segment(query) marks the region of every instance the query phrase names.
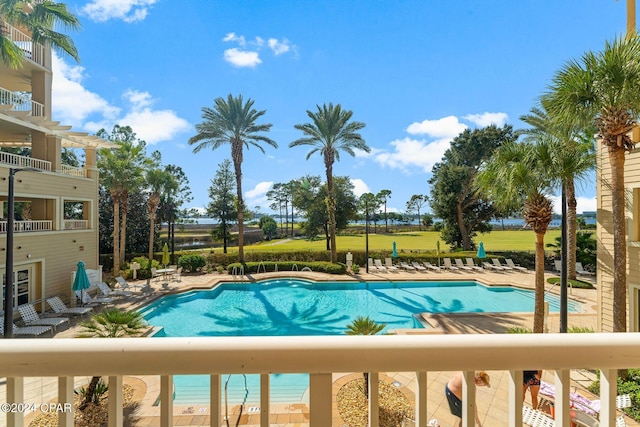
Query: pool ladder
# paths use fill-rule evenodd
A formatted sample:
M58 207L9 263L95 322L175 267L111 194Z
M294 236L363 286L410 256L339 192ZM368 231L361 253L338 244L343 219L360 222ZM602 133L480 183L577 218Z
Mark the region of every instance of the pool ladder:
M232 269L231 273L234 281L236 281L242 279L243 276L244 278L244 266L240 265L242 266L234 266Z

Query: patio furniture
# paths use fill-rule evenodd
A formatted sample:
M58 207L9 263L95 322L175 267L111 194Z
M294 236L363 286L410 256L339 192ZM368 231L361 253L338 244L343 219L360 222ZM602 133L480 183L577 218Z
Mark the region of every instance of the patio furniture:
M372 258L368 258L368 269L370 273L373 272L377 272L378 270L376 266L375 266Z
M28 336L37 337L45 333L50 331L53 337L53 330L51 326L35 326L19 327L12 323L12 332L14 336ZM4 316L0 316L0 335L4 336Z
M132 295L131 291L128 291L120 289L111 289L105 282L101 282L97 284L97 286L103 297L130 296Z
M526 268L515 264L512 259L505 259L507 266L515 270L523 272L528 272L528 269Z
M484 271L482 267L475 264L472 258L468 257L466 259L466 265L471 268L477 271Z
M426 268L431 270L434 271L440 272L442 269L439 267L430 263L431 262L423 262L423 263Z
M76 296L81 302L84 306L85 305L108 304L114 301L114 297L96 297L92 298L88 293L89 292L83 291L78 290L74 292Z
M502 272L506 270L503 267L494 265L486 261L482 263L484 269L499 271Z
M399 271L397 266L393 265L392 260L391 258L385 258L385 266L389 272L397 272Z
M399 264L401 268L407 271L416 271L416 269L412 266L408 264L405 262L400 262L400 264Z
M509 271L513 271L513 268L510 267L502 264L498 258L492 258L493 265L500 267L504 270Z
M415 262L411 262L411 266L412 266L418 271L425 272L428 270L423 266L419 264L420 263L413 261Z
M444 268L451 271L457 271L459 270L458 267L453 266L450 258L443 258Z
M41 318L38 314L33 305L28 303L17 306L19 312L22 319L26 326L48 326L52 327L54 334L57 330L57 326L65 324L69 325L69 318L65 317L53 317Z
M376 269L381 272L388 272L387 268L382 264L382 260L378 259L375 259L374 262Z
M67 307L66 305L59 296L53 296L55 297L48 298L47 302L53 311L57 314L65 314L76 315L81 316L92 311L94 309L91 307Z
M473 271L473 268L470 267L465 265L464 264L462 260L462 259L457 258L455 259L454 260L457 268L461 269L459 270L469 271Z

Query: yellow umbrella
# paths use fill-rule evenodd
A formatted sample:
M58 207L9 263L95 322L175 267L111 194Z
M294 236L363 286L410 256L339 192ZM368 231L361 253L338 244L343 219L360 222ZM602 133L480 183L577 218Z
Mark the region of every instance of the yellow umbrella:
M165 243L163 247L162 259L162 263L165 268L166 268L166 265L169 264L169 252L167 243Z

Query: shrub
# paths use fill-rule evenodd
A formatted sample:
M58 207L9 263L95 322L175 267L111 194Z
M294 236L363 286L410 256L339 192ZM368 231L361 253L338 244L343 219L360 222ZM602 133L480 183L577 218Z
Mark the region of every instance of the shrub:
M621 410L636 421L640 420L640 369L629 369L626 378L618 377L617 380L617 395L629 394L631 398L632 406ZM587 389L595 395L599 395L600 389L600 372L597 370L597 380L592 383Z
M360 268L358 264L353 264L352 267L352 271L354 274L358 274L360 270Z
M533 331L529 328L524 326L515 326L507 329L506 333L513 334L533 333L531 332Z
M206 261L203 256L199 255L191 254L193 255L182 255L178 260L178 265L183 268L186 272L195 272L202 268L206 265Z
M235 268L238 272L242 266L245 274L250 273L257 273L259 268L259 272L290 271L299 271L305 268L308 268L313 271L323 272L331 274L344 274L346 271L346 265L342 263L333 264L325 261L310 262L298 261L286 261L282 262L263 261L259 262L232 263L227 266L227 271L231 272Z

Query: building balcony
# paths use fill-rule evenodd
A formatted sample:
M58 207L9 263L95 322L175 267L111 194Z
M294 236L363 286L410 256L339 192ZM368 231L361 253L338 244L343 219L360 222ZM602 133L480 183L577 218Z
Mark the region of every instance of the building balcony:
M415 426L426 427L428 414L434 413L427 402L444 400L444 384L426 380L429 372L463 371L463 426L474 426L476 387L473 379L475 370L500 371L502 383L492 380L493 400L502 402L506 410L489 414L483 403L481 418L490 416L496 421L485 425L522 426L523 390L522 386L523 370L540 369L553 373L556 390L555 405L556 426L571 426L570 388L570 370L575 369L596 369L600 371L600 400L599 427L616 426L616 378L618 369L640 367L640 333L586 334L524 334L340 336L294 337L232 337L95 339L5 339L0 347L0 377L6 377L7 403L30 403L25 398L25 377L56 377L58 407L73 403L73 378L100 375L109 378L109 426L124 425L122 387L124 375L152 375L160 378L159 414L161 426L173 426L173 376L187 374L209 375L210 379L209 422L211 426L223 426L224 407L222 403L221 380L225 374L260 374L259 420L254 423L265 427L270 425L270 373L309 373L308 423L310 427L337 426L332 386L334 374L349 372L370 372L369 426L378 427L378 379L382 372L410 372L415 379L412 390L415 398ZM10 411L7 415L7 426L23 425L24 414ZM59 426L73 426L73 411L59 411Z
M13 92L7 89L0 87L0 110L8 114L12 114L17 116L21 116L44 117L45 113L45 109L43 104L32 100L30 94L19 92Z
M45 59L45 50L43 45L34 42L30 36L7 23L6 21L0 20L0 31L6 35L12 41L23 51L25 58L38 64L44 67Z

